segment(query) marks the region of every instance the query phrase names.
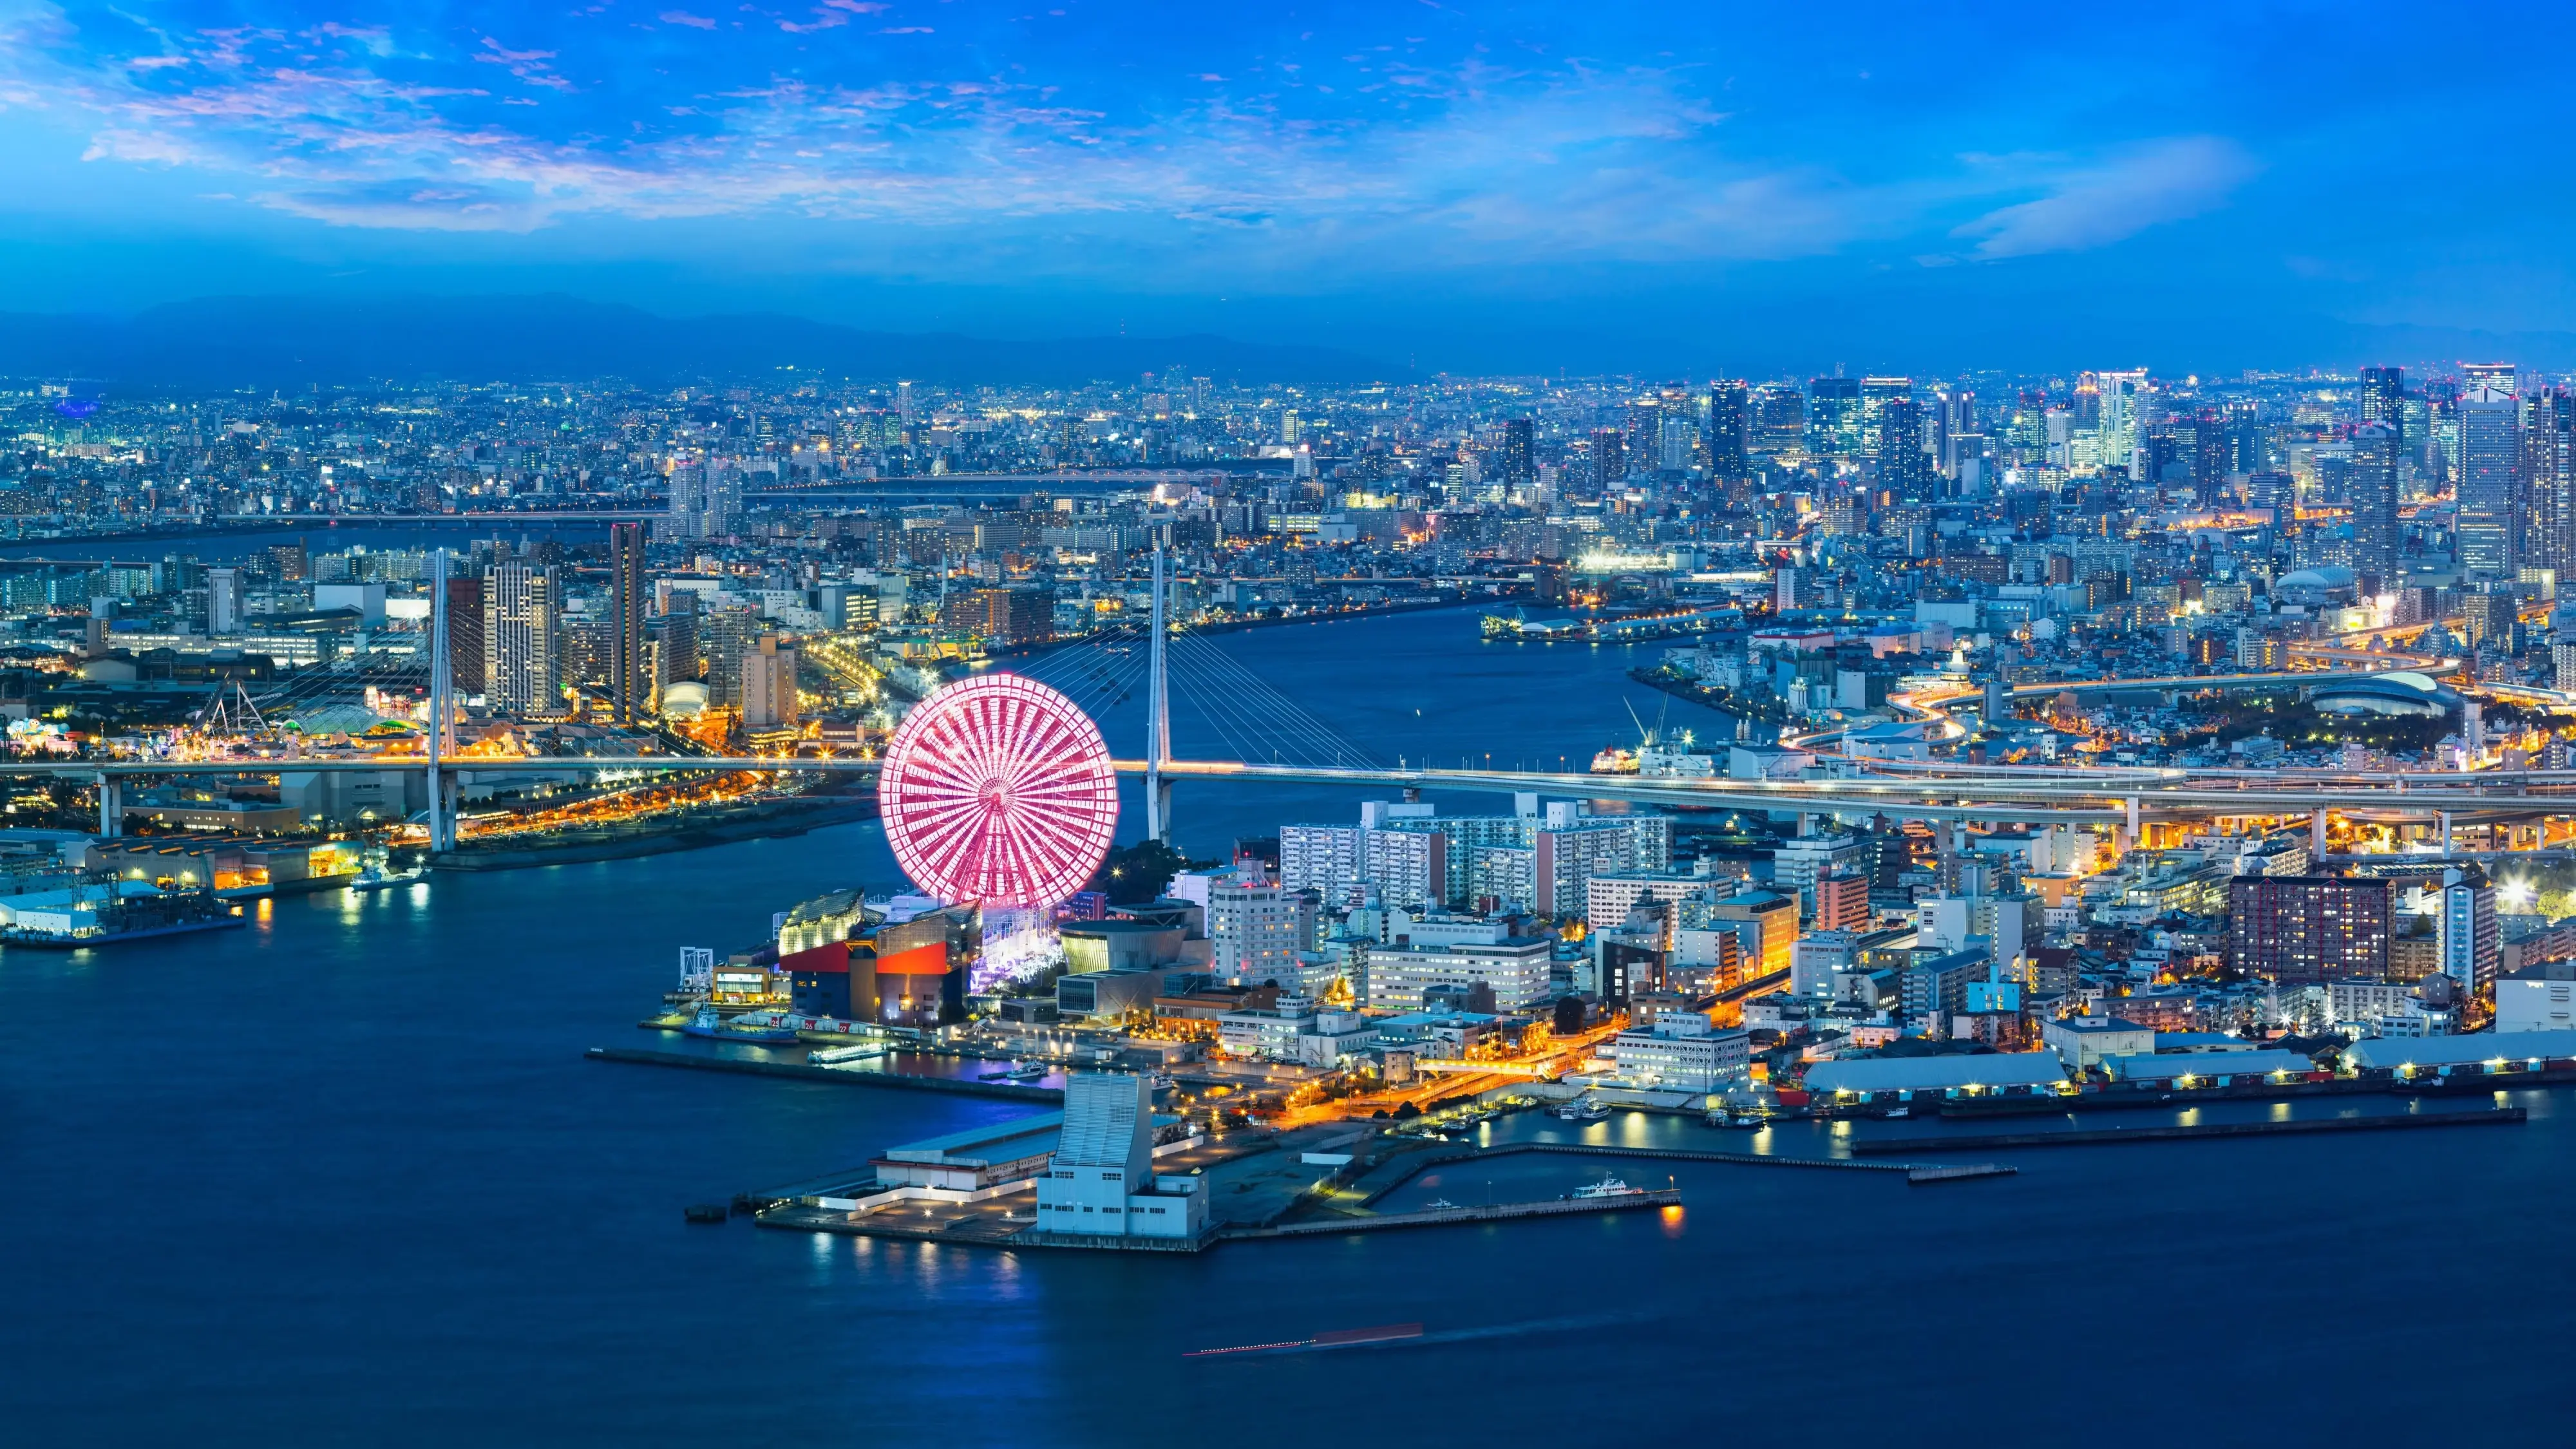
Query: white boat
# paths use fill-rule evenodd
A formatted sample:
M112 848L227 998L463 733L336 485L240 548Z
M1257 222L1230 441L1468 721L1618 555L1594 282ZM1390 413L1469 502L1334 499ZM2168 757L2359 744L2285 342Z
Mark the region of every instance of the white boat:
M1644 1195L1645 1190L1631 1186L1612 1175L1606 1173L1600 1181L1579 1186L1570 1196L1574 1199L1592 1199Z
M1612 1114L1612 1109L1606 1105L1598 1103L1586 1103L1577 1120L1588 1121L1597 1121L1605 1119Z
M348 882L347 889L353 892L371 892L405 887L425 881L427 870L418 866L400 871L389 871L379 865L368 865Z

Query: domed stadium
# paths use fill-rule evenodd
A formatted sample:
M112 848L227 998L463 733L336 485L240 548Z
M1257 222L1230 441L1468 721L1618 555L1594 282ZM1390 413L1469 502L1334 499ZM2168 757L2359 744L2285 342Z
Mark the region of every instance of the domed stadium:
M2374 716L2436 718L2448 714L2458 707L2460 697L2428 676L2412 671L2392 671L2361 678L2337 681L2316 688L2309 700L2320 713L2353 716Z

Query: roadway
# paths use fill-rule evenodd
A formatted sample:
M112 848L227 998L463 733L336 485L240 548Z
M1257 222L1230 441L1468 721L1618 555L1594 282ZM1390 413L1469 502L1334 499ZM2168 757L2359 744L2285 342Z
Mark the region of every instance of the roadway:
M1673 778L1481 769L1330 767L1221 761L1169 761L1162 772L1175 781L1288 784L1505 794L1522 792L1698 809L1827 814L1885 813L1898 818L2089 824L2134 823L2142 818L2299 814L2322 809L2389 813L2424 818L2476 812L2576 816L2576 770L2303 779L2276 775L2267 790L2251 771L2224 783L2196 777L2099 779L2082 770L2037 775L1988 773L1975 778L1858 778L1798 781ZM879 768L875 759L681 756L450 757L440 761L441 771L481 774L686 773L757 771L781 774L867 776ZM82 779L426 770L422 757L376 759L252 759L187 761L0 761L0 775ZM1113 761L1119 774L1142 775L1143 761Z

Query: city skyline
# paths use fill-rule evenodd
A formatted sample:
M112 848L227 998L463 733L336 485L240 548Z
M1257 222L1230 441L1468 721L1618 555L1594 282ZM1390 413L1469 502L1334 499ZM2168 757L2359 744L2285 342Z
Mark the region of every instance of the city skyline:
M2010 8L1942 18L1883 8L1829 43L1798 17L1731 12L1704 26L1517 7L1313 10L1191 18L1143 7L1013 10L840 2L778 11L598 6L569 15L369 14L315 6L175 7L142 20L94 4L20 7L6 17L8 173L20 201L0 234L8 310L117 312L208 294L570 294L678 315L763 310L890 331L1029 337L1195 333L1344 347L1424 371L1781 370L2087 365L2103 350L2163 367L2291 366L2449 353L2576 357L2565 269L2548 243L2564 211L2501 147L2467 144L2460 120L2505 101L2547 118L2546 36L2419 24L2399 9L2229 11L2232 45L2200 45L2201 27Z

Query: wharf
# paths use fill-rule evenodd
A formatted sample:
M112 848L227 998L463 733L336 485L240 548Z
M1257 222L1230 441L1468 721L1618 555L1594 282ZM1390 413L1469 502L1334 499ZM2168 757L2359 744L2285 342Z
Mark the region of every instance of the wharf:
M1450 1152L1414 1153L1384 1163L1390 1170L1383 1178L1370 1184L1359 1199L1363 1206L1374 1203L1423 1172L1439 1166L1532 1153L1646 1160L1705 1162L1767 1167L1836 1170L1905 1174L1909 1183L1929 1183L2014 1175L2018 1169L1996 1164L1951 1165L1891 1162L1863 1162L1849 1159L1579 1143L1517 1142Z
M1849 1151L1863 1155L1890 1155L1923 1152L2032 1147L2083 1146L2208 1138L2311 1134L2520 1124L2527 1120L2528 1110L2519 1106L2486 1110L2374 1114L2352 1117L2156 1126L1865 1140L1851 1142Z
M781 1077L843 1085L943 1092L1059 1105L1064 1097L1060 1089L875 1070L860 1071L801 1063L630 1048L591 1047L584 1054L591 1060Z
M0 933L0 946L56 950L73 950L112 946L147 939L244 927L248 923L242 915L227 914L210 919L112 932L90 937L60 936L18 932Z

